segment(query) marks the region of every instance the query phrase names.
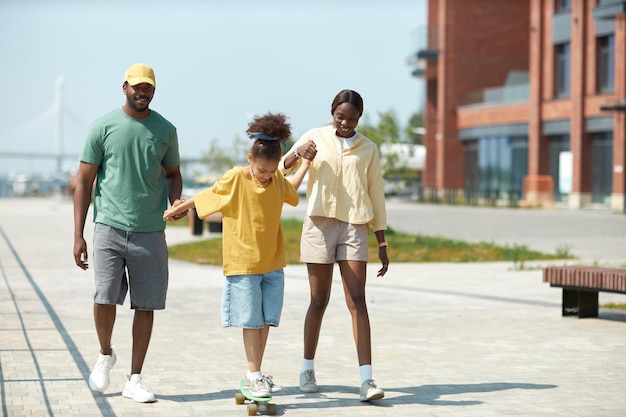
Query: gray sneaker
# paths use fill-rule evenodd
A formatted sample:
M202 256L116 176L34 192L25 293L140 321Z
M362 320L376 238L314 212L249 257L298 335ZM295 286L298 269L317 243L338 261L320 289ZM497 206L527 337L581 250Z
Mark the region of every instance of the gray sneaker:
M372 379L368 379L361 385L360 392L360 401L368 401L382 399L384 396L384 391L377 386Z
M249 390L252 395L256 397L269 397L271 396L269 387L265 378L261 377L250 381Z
M300 373L300 379L299 388L301 392L309 393L313 393L318 391L318 387L316 383L315 374L315 370L305 370Z

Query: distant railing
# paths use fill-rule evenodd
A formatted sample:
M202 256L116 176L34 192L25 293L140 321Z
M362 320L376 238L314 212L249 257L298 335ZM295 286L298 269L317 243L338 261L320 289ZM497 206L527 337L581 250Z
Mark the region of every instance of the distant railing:
M435 50L439 48L438 37L438 31L437 27L420 26L413 31L411 36L412 42L411 41L412 47L416 54L421 51L430 50Z
M527 82L526 84L520 84L489 88L469 93L467 97L467 105L480 104L493 104L528 100L530 96L530 86Z
M468 205L498 207L520 207L522 196L522 191L518 189L511 189L507 190L493 189L477 190L472 188L460 189L450 189L440 190L432 188L425 190L421 190L417 193L419 201L438 204L459 205Z

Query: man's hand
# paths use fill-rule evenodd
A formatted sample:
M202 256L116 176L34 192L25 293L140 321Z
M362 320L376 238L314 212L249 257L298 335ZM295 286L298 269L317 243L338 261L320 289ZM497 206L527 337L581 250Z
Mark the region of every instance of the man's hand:
M170 209L165 211L164 216L163 215L164 220L175 221L187 216L188 212L188 210L186 210L182 212L178 212L178 210L173 209L186 201L185 199L178 199L176 200L175 200Z
M76 265L83 270L88 270L88 258L87 245L85 240L81 237L82 238L75 238L74 249L73 254L74 252L74 257Z

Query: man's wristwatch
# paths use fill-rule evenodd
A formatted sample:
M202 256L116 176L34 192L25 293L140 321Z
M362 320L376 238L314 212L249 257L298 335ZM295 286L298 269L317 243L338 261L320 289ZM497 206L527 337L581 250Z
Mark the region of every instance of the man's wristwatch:
M382 241L384 242L379 242L378 244L378 248L387 247L388 247L388 245L386 241Z

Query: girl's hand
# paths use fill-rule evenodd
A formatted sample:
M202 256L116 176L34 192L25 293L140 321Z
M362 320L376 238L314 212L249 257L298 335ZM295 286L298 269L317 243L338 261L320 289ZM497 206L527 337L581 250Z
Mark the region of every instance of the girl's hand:
M163 219L166 221L171 221L175 220L174 218L173 211L175 210L171 209L168 209L167 211L166 209L163 215Z
M167 221L175 221L180 219L186 216L187 214L187 210L183 211L182 213L178 212L179 210L175 208L171 208L167 210L166 210L163 215L163 219Z
M314 159L317 153L316 147L315 143L311 140L308 141L308 142L298 148L298 153L301 158L302 158L303 162L308 161L310 164L310 161Z
M185 202L185 199L176 199L173 204L171 208L166 210L163 215L163 219L167 221L175 221L187 216L188 210L181 211L181 210L178 206Z

